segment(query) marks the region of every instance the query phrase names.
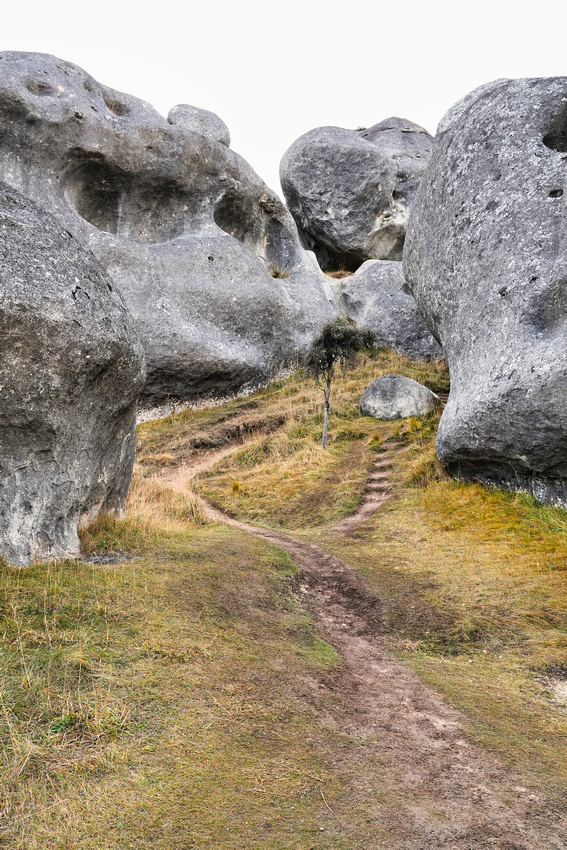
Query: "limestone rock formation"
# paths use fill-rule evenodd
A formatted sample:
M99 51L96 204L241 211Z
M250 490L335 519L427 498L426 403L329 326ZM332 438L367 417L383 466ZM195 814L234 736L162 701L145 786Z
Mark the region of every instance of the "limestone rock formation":
M103 268L54 218L25 197L0 183L0 331L2 342L0 379L0 556L21 567L34 560L78 555L77 527L81 519L103 512L122 512L131 476L134 457L136 399L145 379L143 351L126 307Z
M441 420L437 447L439 458L453 474L499 486L531 491L541 500L567 506L567 219L565 207L567 136L567 78L502 80L484 87L451 110L413 208L404 257L405 276L430 327L443 346L451 376L451 394Z
M393 117L364 130L355 131L336 127L324 127L311 130L294 142L284 155L280 168L281 185L289 208L296 221L306 247L315 251L322 268L329 270L341 268L354 270L367 259L401 260L407 220L421 178L433 151L434 139L421 127L403 119Z
M181 126L185 129L199 133L214 141L217 141L227 146L230 146L230 136L229 129L221 118L212 112L189 105L183 104L172 107L167 118L168 124Z
M183 105L173 108L167 121L145 102L101 85L76 65L42 54L0 52L0 178L48 208L106 267L118 286L132 314L146 353L149 377L142 396L146 407L169 398L187 400L198 396L236 392L245 385L266 382L282 364L307 349L318 327L335 314L324 291L324 277L302 249L291 214L242 158L229 148L226 127L215 115Z
M419 383L403 376L392 374L376 378L367 388L361 397L360 408L362 414L382 420L393 420L403 418L423 416L432 411L441 403L439 397Z
M376 335L378 347L391 347L397 352L413 359L440 360L443 356L442 349L430 333L411 293L406 287L401 262L383 261L366 261L353 276L342 281L342 301L347 314L360 325L371 328Z

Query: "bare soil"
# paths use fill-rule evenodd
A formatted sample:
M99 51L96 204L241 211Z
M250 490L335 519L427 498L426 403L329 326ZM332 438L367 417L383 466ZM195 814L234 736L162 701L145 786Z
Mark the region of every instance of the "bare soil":
M361 789L376 782L376 770L382 771L385 793L394 794L400 806L376 806L376 828L390 836L387 844L373 844L373 827L370 821L368 847L384 846L396 850L487 850L565 850L567 846L567 822L565 804L547 798L524 777L504 766L495 756L472 743L465 729L464 718L389 653L384 634L381 602L358 573L340 559L325 552L321 547L281 532L237 521L203 500L202 508L212 520L229 524L285 549L300 569L295 589L316 622L321 636L339 652L343 663L321 683L311 682L309 688L326 688L341 697L337 726L363 746L355 752L346 750L328 754L338 769L352 775ZM392 455L384 454L375 461L359 510L334 526L335 534L349 533L372 516L388 496L388 469ZM192 478L235 449L231 447L196 459L188 466L166 472L162 480L175 489L184 489Z
M377 457L372 465L362 497L361 502L356 511L346 516L333 527L333 532L341 534L347 534L357 529L363 524L377 511L390 495L389 484L389 472L392 462L392 452L387 452Z

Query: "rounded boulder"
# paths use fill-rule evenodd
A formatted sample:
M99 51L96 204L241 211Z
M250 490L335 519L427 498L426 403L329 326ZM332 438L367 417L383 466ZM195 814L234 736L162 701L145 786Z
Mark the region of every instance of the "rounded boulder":
M327 270L344 268L353 271L368 259L401 260L407 221L418 186L433 151L434 140L425 129L404 119L393 117L366 129L352 130L329 126L311 130L295 141L283 156L280 167L281 186L289 208L297 224L305 246L314 251L322 267Z
M212 396L221 397L265 384L282 368L307 350L319 326L332 318L334 309L325 290L326 278L304 251L290 213L244 159L228 147L228 130L216 115L184 104L173 108L167 120L145 101L102 85L76 65L45 54L0 52L0 178L49 210L107 269L125 300L145 350L148 376L140 402L145 407Z
M531 492L539 500L567 508L567 409L565 398L567 383L567 214L566 209L567 77L502 80L481 87L451 109L442 121L436 149L414 204L404 252L404 275L429 326L443 346L451 378L451 394L438 428L437 449L439 459L453 475L508 489Z
M79 552L78 525L103 513L122 513L134 463L136 400L146 378L143 351L126 306L102 266L53 217L19 193L0 183L0 332L2 340L0 375L0 556L19 567L34 561L78 556Z
M403 376L392 374L376 378L363 393L360 404L360 410L363 415L382 420L392 420L426 415L434 410L440 403L439 397L419 383Z
M345 312L361 326L368 327L376 333L376 347L388 347L410 359L439 360L443 357L442 349L427 327L413 296L406 286L401 263L394 261L371 260L364 263L352 276L341 281L341 295Z

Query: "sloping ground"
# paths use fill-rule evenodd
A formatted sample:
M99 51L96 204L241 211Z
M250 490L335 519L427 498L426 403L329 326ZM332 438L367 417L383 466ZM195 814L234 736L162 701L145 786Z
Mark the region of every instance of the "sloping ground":
M141 559L113 563L41 565L22 574L5 567L1 572L0 847L93 849L340 848L565 848L565 714L552 682L562 681L567 634L564 571L567 553L565 514L517 498L447 481L434 461L435 419L388 426L360 418L355 405L362 389L375 375L396 370L442 389L443 371L416 366L385 354L369 359L336 386L330 451L320 451L321 393L297 376L244 401L210 411L188 412L140 428L139 462L125 522L102 522L84 535L85 552L101 557L122 551ZM336 524L357 509L372 463L388 457L388 499L360 526L338 534ZM210 524L184 478L180 492L170 487L182 467L200 467L196 485L226 511L253 522L267 541L225 524ZM245 423L283 415L283 424L219 437L226 415ZM408 667L436 685L436 695ZM299 576L285 546L303 569Z
M463 725L463 718L394 658L384 639L385 626L381 601L361 576L344 562L313 543L231 518L206 502L200 502L204 513L214 521L225 523L283 548L299 568L297 587L300 597L312 614L319 634L340 654L342 663L332 685L342 696L346 728L365 744L366 758L372 754L381 761L381 773L388 775L388 787L398 797L404 817L396 821L389 812L389 847L425 850L444 847L463 848L559 848L567 847L567 815L558 801L544 800L523 775L504 766L497 758L471 743ZM388 454L373 463L363 498L357 510L334 525L332 531L336 536L356 530L378 510L387 497L392 456ZM186 491L195 475L205 472L232 452L227 450L163 477L174 490Z
M382 601L386 639L393 651L445 694L454 705L466 711L469 725L478 741L496 750L508 763L539 774L540 780L563 790L567 772L565 764L566 709L567 591L564 578L567 567L567 520L565 512L537 505L530 497L503 493L447 479L436 460L434 449L436 418L402 423L397 434L391 425L374 423L362 437L364 420L350 419L348 429L352 435L359 428L360 435L343 444L346 424L340 413L348 411L345 396L357 401L364 386L355 374L344 379L337 398L333 427L335 460L328 466L313 449L314 432L297 446L298 466L282 466L281 453L289 438L283 433L279 442L270 441L250 452L244 447L197 477L197 487L208 499L237 518L288 529L297 537L311 540L358 569ZM364 483L376 452L386 457L393 451L389 496L380 511L359 529L336 535L331 526L356 508ZM412 376L401 364L391 370L376 362L375 375L394 370ZM429 386L443 390L430 374Z

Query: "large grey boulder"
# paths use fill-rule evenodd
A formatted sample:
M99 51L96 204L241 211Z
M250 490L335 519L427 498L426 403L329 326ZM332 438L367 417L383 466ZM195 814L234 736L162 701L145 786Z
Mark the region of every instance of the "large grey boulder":
M0 184L0 332L2 343L0 373L0 556L21 567L35 560L79 555L78 524L103 512L121 513L130 481L134 457L136 398L145 378L143 351L126 307L101 264L47 213L5 184Z
M345 312L360 325L371 328L376 335L377 347L390 347L397 352L411 359L438 360L443 358L443 351L428 329L412 294L406 286L401 262L372 260L366 262L350 277L342 280L341 294Z
M324 127L311 130L294 142L284 155L280 168L281 185L289 208L296 221L306 247L314 250L323 268L354 270L367 259L401 260L407 220L421 178L433 151L434 139L421 127L403 119L392 117L368 129L356 131L335 127Z
M376 378L366 389L361 397L360 410L363 415L382 420L393 420L403 418L423 416L433 411L440 403L440 398L424 386L413 380L399 375L391 374Z
M213 114L184 105L173 108L167 121L141 100L102 86L77 66L44 54L0 53L0 178L47 207L108 268L132 314L147 356L148 380L142 396L145 407L169 399L187 400L209 394L223 395L267 381L282 365L307 349L318 327L333 316L322 275L300 245L295 225L288 211L242 158L229 148L226 126Z
M440 424L437 446L439 458L454 475L533 493L541 500L567 506L567 221L565 207L567 136L567 78L501 80L482 88L450 111L412 212L404 258L405 275L431 330L442 344L451 374L451 395Z

